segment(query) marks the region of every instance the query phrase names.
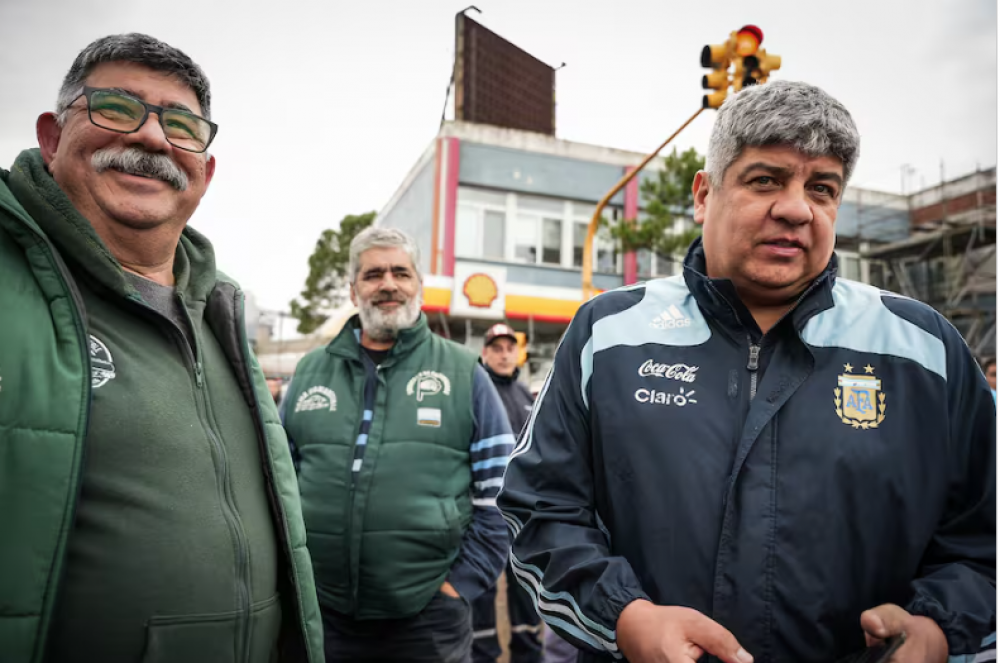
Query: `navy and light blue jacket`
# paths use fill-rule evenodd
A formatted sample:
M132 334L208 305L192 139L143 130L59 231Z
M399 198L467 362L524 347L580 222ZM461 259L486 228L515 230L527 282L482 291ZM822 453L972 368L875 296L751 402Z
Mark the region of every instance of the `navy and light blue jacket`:
M615 627L622 608L635 599L695 608L729 629L758 662L829 662L866 647L858 617L865 610L888 602L936 620L947 637L952 663L971 661L982 647L995 647L995 406L987 383L959 333L928 305L836 277L836 258L782 321L763 336L729 281L707 278L700 239L689 250L683 275L608 292L583 305L571 324L508 467L498 503L513 536L512 567L548 625L588 653L583 660L621 659Z

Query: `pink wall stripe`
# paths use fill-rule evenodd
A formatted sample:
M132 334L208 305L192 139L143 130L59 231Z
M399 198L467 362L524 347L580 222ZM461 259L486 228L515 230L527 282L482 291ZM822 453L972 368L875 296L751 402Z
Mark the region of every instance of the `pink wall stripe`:
M638 175L626 184L624 200L624 222L634 222L638 216L639 198L639 177ZM637 257L635 251L629 251L624 254L623 267L624 284L628 285L636 283L638 279L637 272ZM630 172L635 169L629 166L625 172Z
M456 212L457 206L457 192L459 180L460 156L460 144L459 139L453 137L442 139L446 142L445 187L443 267L443 274L447 276L453 276L455 263Z

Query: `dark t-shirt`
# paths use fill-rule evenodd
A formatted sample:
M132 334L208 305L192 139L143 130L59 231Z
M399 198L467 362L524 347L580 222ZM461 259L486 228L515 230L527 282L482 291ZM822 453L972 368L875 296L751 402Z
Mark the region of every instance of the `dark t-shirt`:
M146 303L152 308L171 321L181 330L193 353L195 353L195 344L188 317L179 298L177 297L175 288L171 286L165 286L143 277L126 271L125 275L131 285L136 288Z
M391 350L375 350L362 346L369 357L373 362L377 366L381 365L385 360Z

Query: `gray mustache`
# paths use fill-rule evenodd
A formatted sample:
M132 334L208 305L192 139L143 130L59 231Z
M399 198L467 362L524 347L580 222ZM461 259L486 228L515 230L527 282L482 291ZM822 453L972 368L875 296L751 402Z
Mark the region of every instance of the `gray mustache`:
M168 183L180 192L187 189L189 181L185 173L166 155L150 153L137 147L109 147L95 151L92 158L92 165L99 173L111 168L128 174L159 179Z

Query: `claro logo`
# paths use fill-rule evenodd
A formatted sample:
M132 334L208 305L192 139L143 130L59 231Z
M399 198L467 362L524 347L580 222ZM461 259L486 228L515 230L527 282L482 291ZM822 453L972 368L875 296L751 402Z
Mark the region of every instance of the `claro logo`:
M637 402L645 404L658 404L679 407L683 407L689 404L697 403L697 400L693 398L695 391L693 390L686 392L683 387L678 387L677 393L642 388L636 391L634 397Z

